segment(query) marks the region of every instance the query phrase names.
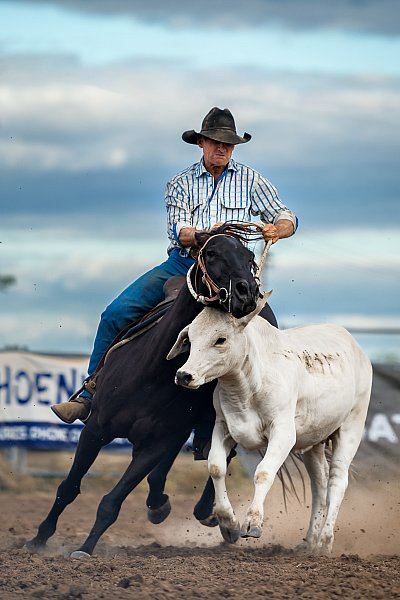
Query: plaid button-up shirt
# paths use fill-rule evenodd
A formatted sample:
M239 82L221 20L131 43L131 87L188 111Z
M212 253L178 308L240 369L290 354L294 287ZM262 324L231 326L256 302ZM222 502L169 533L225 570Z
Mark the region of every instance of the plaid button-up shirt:
M205 168L202 160L179 173L167 183L165 199L167 210L168 234L170 241L169 250L173 248L181 248L179 241L180 230L185 227L192 227L198 229L208 229L218 222L233 221L250 221L252 216L259 216L261 220L267 223L275 223L282 218L292 221L295 231L297 227L297 217L280 201L276 188L265 178L256 171L231 159L226 169L216 183L213 177Z

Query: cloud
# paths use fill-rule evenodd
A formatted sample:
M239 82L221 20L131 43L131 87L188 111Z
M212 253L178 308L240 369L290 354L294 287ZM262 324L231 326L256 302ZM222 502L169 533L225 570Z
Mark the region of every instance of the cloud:
M89 352L101 311L114 297L140 274L165 259L166 240L163 215L133 215L116 219L113 223L119 223L118 228L110 227L110 218L96 217L91 228L77 230L72 217L56 222L47 217L38 216L29 231L20 231L17 217L6 222L6 233L0 248L2 253L2 272L14 273L18 283L1 296L0 346L18 344L43 351ZM280 242L271 251L264 274L264 289L274 289L271 304L281 325L286 326L312 322L336 322L349 326L398 326L399 318L398 304L399 290L398 280L400 231L394 226L382 233L378 243L373 244L375 229L346 228L299 233L291 239Z
M326 0L284 0L249 0L245 3L241 0L219 0L203 0L200 11L198 5L189 3L185 0L172 0L167 3L161 0L115 0L111 1L103 0L48 0L47 4L58 6L75 11L110 16L116 15L130 16L137 20L161 23L177 28L190 26L243 29L268 25L277 25L284 28L308 30L325 28L359 32L374 32L386 35L397 35L400 30L400 8L397 0L337 0L333 2ZM31 0L31 4L45 5L46 0Z
M398 204L399 174L397 164L400 117L400 79L391 77L337 77L306 74L273 73L259 69L243 71L234 69L189 72L161 62L130 62L91 70L69 59L3 57L2 68L5 74L0 83L0 100L2 105L0 155L3 194L2 207L7 215L55 215L80 214L82 221L103 214L128 215L133 211L164 211L163 200L165 182L174 174L199 158L199 150L182 142L181 131L198 128L205 113L214 105L229 106L235 114L239 133L246 130L253 134L251 144L236 149L235 157L261 171L278 187L283 198L300 216L302 227L325 223L358 222L360 226L370 223L372 214L375 222L386 225L399 214Z
M101 167L113 169L140 161L145 162L153 156L165 164L170 164L184 155L187 148L180 140L180 132L186 128L199 127L204 114L214 103L227 104L236 112L238 130L253 129L254 139L248 147L256 155L262 145L270 144L271 159L281 162L283 155L290 164L304 162L317 141L323 139L328 148L340 143L360 140L360 144L382 142L392 144L396 139L392 127L399 122L400 79L392 77L343 77L273 73L260 69L244 70L232 68L191 72L160 63L128 62L110 67L93 69L77 66L66 80L62 60L59 69L45 71L40 59L16 60L17 75L12 74L14 58L2 59L8 67L8 75L0 85L0 97L3 108L2 126L6 136L2 148L2 158L8 166L34 162L32 166L43 170L60 168L75 171ZM315 153L316 160L324 162L324 154ZM217 79L219 83L217 88L212 85ZM48 157L54 152L53 163ZM238 76L243 84L238 88ZM81 152L76 153L77 144Z

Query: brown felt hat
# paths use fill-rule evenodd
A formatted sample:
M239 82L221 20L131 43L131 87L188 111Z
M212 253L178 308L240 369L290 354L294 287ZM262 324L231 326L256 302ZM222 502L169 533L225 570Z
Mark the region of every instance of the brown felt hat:
M186 142L192 144L197 144L199 136L228 144L239 144L246 143L251 139L251 135L245 132L242 137L237 134L235 123L232 113L227 108L223 109L214 106L209 112L203 120L200 133L193 130L185 131L182 135L182 139Z

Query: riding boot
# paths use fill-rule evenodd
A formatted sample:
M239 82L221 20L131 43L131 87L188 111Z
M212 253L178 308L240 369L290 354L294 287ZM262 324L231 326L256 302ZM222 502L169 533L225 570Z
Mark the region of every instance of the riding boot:
M82 387L76 393L72 395L68 401L60 404L56 404L51 406L52 411L64 422L70 424L78 419L84 422L88 419L91 411L91 403L96 386L95 379L87 378L84 382Z
M86 397L79 396L61 404L52 405L51 409L64 423L70 424L79 418L83 423L88 419L91 409L91 400Z

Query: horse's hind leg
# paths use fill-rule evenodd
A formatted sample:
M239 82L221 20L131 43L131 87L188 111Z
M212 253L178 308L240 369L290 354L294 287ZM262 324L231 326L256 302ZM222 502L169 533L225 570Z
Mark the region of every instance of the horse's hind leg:
M73 464L66 479L59 485L54 503L47 517L39 526L37 535L25 545L30 550L38 550L44 547L47 541L54 533L56 529L58 519L61 514L68 504L74 501L77 496L80 492L80 484L82 479L89 469L98 455L100 450L104 444L108 442L98 434L94 434L84 428L81 433Z
M146 502L148 520L154 524L160 524L167 518L171 511L171 507L168 495L164 493L167 476L188 435L184 435L179 441L178 444L174 445L163 458L156 467L152 470L147 479L149 486L149 493Z
M325 443L319 443L303 455L303 460L309 476L310 480L312 495L312 507L309 528L303 543L297 546L296 551L301 552L312 551L316 544L325 521L327 505L327 489L329 470L329 466L325 454Z
M83 555L91 555L100 537L116 520L123 502L129 494L160 461L164 451L165 445L154 448L153 446L151 452L148 448L136 451L134 457L121 479L111 491L103 497L99 505L95 523L89 535L81 547L76 551L71 554L71 557L78 558Z

